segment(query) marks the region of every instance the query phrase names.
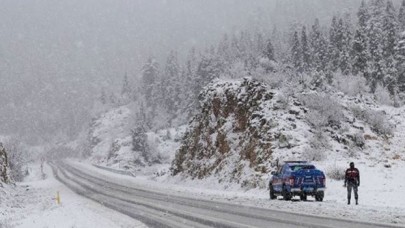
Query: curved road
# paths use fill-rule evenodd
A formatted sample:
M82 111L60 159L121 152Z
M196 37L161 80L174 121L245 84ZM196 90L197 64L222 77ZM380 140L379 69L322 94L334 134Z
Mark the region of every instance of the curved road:
M386 225L343 220L339 219L327 218L289 213L266 209L244 206L228 203L218 202L184 197L154 192L127 186L125 184L119 185L104 178L97 177L97 174L93 174L85 172L65 163L51 164L55 177L61 182L80 195L91 199L140 221L150 227L163 228L167 227L180 228L200 227L239 228L247 228L260 227L267 228L272 227L281 228L312 227L316 228L331 227L353 227L357 228L370 227L399 227Z

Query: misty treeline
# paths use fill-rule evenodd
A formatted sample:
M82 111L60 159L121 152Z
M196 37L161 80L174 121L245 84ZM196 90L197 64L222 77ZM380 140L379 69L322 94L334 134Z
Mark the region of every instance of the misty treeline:
M404 0L397 11L392 1L380 0L362 1L357 11L334 16L330 22L322 26L317 18L312 24L294 24L285 31L275 28L267 29L271 32L242 32L224 35L219 43L202 51L191 49L185 60L180 60L176 51L171 51L163 64L151 56L143 66L140 78L130 78L125 74L120 95L113 94L109 95L103 90L99 99L103 105L116 104L125 104L136 100L139 107L135 122L146 131L182 125L192 116L198 104L198 96L202 88L216 78L239 78L249 76L270 81L275 78L282 78L296 81L313 90L324 90L328 87L344 82L348 85L339 87L350 87L350 84L355 85L353 90L361 90L375 94L377 98L384 97L387 103L399 105L405 91L405 34L401 34L405 29L405 2Z

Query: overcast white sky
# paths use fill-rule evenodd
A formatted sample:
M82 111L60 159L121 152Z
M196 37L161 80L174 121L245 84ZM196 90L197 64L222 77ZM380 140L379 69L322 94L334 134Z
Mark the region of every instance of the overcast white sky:
M151 54L162 61L170 50L175 49L181 54L186 53L191 46L205 47L221 38L224 33L257 28L270 31L273 23L281 27L294 21L306 23L313 20L316 15L326 22L333 14L357 5L360 0L138 0L2 0L0 11L0 76L2 84L0 88L0 127L4 130L0 134L18 131L24 126L24 131L42 132L41 128L54 132L57 127L47 128L58 123L66 122L74 114L87 111L94 97L99 95L100 88L112 85L119 86L126 71L130 77L136 75L144 62Z

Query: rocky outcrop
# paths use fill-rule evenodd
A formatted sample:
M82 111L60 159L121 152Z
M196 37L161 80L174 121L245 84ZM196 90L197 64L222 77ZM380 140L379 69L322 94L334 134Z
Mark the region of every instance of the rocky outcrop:
M191 122L183 140L182 145L177 152L171 168L173 175L183 175L188 177L201 179L213 176L221 182L235 182L240 184L244 187L256 187L262 184L261 177L269 171L272 153L271 145L272 137L269 130L271 124L264 111L273 98L273 93L269 92L265 85L249 78L236 81L218 81L207 87L200 95L200 111Z
M0 185L1 187L2 183L8 184L11 183L10 173L8 160L7 153L5 149L2 144L1 142L0 144Z

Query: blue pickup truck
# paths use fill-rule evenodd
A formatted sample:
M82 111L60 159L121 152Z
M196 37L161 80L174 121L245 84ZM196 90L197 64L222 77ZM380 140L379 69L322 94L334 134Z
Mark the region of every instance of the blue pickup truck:
M316 201L323 201L325 188L326 188L325 183L326 181L324 173L318 169L313 165L305 161L288 161L278 168L278 171L273 171L269 184L270 199L276 199L279 195L283 196L283 200L290 200L294 196L300 196L300 199L304 201L307 200L307 195L314 196Z

